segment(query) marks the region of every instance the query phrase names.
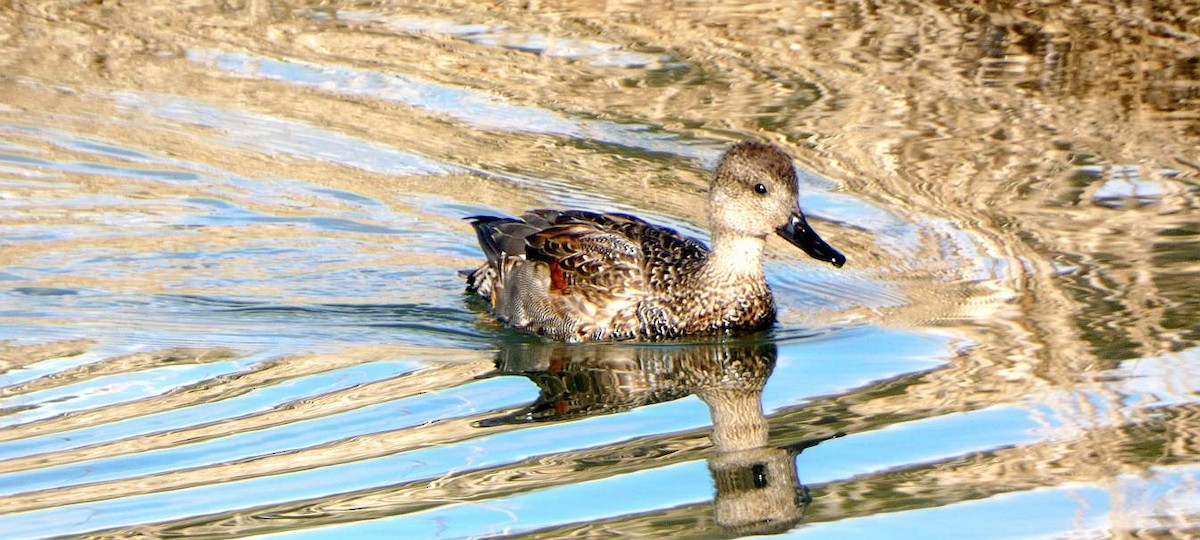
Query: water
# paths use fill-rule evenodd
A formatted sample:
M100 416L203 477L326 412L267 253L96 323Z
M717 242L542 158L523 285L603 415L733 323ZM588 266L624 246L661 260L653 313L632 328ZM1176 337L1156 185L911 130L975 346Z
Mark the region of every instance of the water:
M1192 536L1200 523L1196 413L1200 376L1198 329L1200 79L1196 72L1197 12L1190 4L949 7L934 3L798 6L788 2L653 6L559 2L412 6L261 2L187 6L153 1L132 10L96 4L1 7L0 14L0 530L5 538L150 536L403 537L665 535L723 537L775 532L801 538L957 535L966 529L982 537ZM801 165L802 201L817 230L850 259L843 270L815 264L783 242L771 240L767 270L780 307L780 323L769 332L736 340L564 347L501 328L463 290L457 271L481 259L465 217L560 205L632 212L705 239L704 196L708 171L730 141L754 137L782 144Z

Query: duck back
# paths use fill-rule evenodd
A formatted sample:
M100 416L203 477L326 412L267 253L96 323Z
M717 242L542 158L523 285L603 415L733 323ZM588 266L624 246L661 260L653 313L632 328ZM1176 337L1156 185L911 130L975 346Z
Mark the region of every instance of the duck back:
M476 216L470 218L488 262L467 274L467 289L490 301L494 315L504 323L550 337L570 341L605 339L660 339L694 333L705 333L701 327L720 330L712 321L689 321L684 309L703 316L707 293L696 286L709 250L699 241L626 214L579 211L536 210L516 218Z

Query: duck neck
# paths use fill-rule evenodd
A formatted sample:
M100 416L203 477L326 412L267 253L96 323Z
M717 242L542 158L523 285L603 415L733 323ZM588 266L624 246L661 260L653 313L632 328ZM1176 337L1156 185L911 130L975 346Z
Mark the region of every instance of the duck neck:
M710 439L718 452L734 452L765 447L768 443L768 423L764 416L762 406L762 391L745 392L718 390L710 392L701 392L697 394L709 407L713 423Z
M764 278L763 264L762 263L766 240L765 236L751 236L726 233L716 233L712 238L712 250L706 262L706 274L713 282L744 282L748 279L758 281Z

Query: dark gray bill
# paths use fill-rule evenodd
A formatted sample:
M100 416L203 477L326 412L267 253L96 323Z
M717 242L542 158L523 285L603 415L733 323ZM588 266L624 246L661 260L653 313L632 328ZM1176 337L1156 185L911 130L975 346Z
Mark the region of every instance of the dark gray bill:
M787 224L778 228L776 232L794 245L800 248L812 258L830 263L839 268L843 266L846 260L845 256L827 244L808 224L803 214L798 209L791 216Z

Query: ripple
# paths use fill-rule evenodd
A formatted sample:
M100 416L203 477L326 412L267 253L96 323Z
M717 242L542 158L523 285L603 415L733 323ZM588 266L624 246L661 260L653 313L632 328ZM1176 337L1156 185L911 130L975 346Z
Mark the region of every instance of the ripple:
M1192 13L1181 5L1156 6L1156 18L1096 2L1043 10L924 4L808 7L786 2L662 8L622 4L417 6L394 12L287 5L177 7L150 0L149 10L116 10L94 3L40 6L10 25L21 39L0 40L6 75L0 81L0 434L0 526L7 537L328 535L725 537L733 534L728 509L786 503L804 519L789 535L889 536L898 529L942 537L971 526L986 535L1129 536L1188 534L1200 520L1195 497L1197 409L1195 102ZM777 327L750 337L651 344L557 345L499 326L463 288L456 271L481 260L463 216L554 205L632 212L702 239L705 170L732 139L779 142L797 157L804 205L820 233L850 257L843 270L818 265L773 239L767 269L780 309Z
M188 51L188 59L229 72L251 77L282 81L323 91L355 96L363 95L396 102L430 111L483 129L548 134L596 141L621 146L696 158L710 156L716 151L711 145L685 140L677 135L656 130L648 126L573 118L542 109L507 103L491 96L464 88L441 85L407 76L333 65L315 65L297 61L288 61L215 50L196 49Z

